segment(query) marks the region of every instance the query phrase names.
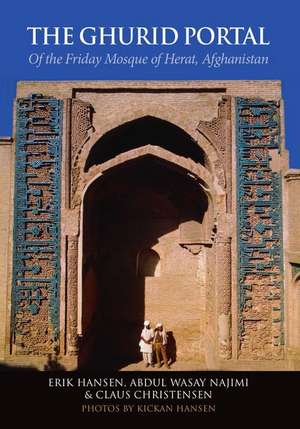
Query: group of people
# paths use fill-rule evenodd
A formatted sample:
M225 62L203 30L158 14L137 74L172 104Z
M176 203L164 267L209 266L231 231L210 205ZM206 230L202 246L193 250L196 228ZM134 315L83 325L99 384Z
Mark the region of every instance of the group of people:
M157 323L155 329L153 330L149 321L148 320L144 322L144 327L141 333L139 345L146 367L150 366L154 367L153 354L155 352L157 364L157 368L162 366L161 359L162 358L165 366L169 369L170 367L168 361L167 352L166 348L168 339L162 323Z

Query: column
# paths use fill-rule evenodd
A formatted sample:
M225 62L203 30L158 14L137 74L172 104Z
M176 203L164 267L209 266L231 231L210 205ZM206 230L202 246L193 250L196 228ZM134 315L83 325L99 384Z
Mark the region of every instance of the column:
M67 355L78 355L78 340L77 327L78 305L78 235L74 236L68 236L67 239Z
M230 359L232 355L231 338L231 239L228 237L224 238L219 236L216 241L216 275L217 297L218 332L218 339L219 357L223 359Z

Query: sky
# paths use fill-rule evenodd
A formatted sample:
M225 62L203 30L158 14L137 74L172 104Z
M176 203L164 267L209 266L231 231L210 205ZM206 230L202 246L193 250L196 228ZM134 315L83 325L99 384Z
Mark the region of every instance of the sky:
M249 79L281 80L285 110L286 145L290 153L290 167L300 168L299 130L300 106L300 87L299 83L300 69L300 14L298 1L287 0L283 3L253 0L244 2L234 0L207 2L197 0L143 2L134 0L130 1L102 1L90 0L86 3L82 2L52 0L48 2L29 0L23 2L15 1L6 2L1 8L0 46L0 135L9 136L12 132L13 104L17 81L22 80L200 80L210 79L214 80ZM198 28L221 26L264 27L271 44L267 46L206 46L195 44L186 47L181 39L175 46L162 47L154 46L85 46L77 43L73 46L32 46L30 32L25 30L30 26L71 26L77 31L80 27L117 26L164 26L177 27L181 32L185 25ZM208 52L229 55L246 55L269 56L269 63L264 65L227 65L217 68L210 68L201 64L197 66L187 64L165 65L156 68L150 65L142 65L131 68L126 65L108 65L104 67L98 66L43 64L39 68L29 63L30 54L42 54L64 55L68 52L83 55L88 52L95 56L116 53L122 55L141 55L154 56L162 52L173 52L177 55L195 55L201 59Z

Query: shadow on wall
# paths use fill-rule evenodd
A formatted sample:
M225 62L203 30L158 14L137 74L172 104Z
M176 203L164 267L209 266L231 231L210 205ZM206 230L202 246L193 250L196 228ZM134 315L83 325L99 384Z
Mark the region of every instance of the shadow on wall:
M113 169L91 185L85 196L83 220L82 303L82 325L83 335L80 346L79 361L79 368L116 370L141 360L141 354L138 346L145 315L145 276L163 277L164 273L160 272L160 257L152 248L159 242L160 238L173 231L177 231L182 223L194 221L201 231L202 222L208 207L208 200L198 183L188 176L185 171L171 167L165 161L161 162L152 157L146 157L135 162ZM176 342L171 334L169 350L172 361L176 360ZM151 308L147 308L147 314L151 314Z
M59 363L57 355L48 354L48 357L47 362L44 366L44 371L66 371L66 368L62 365Z
M167 355L169 360L169 364L176 362L177 356L177 349L176 340L172 331L167 331L167 340L168 338L167 347Z
M95 312L90 324L80 342L79 365L80 370L93 370L97 369L106 370L118 370L130 364L140 362L141 356L139 349L139 342L144 320L144 278L129 279L128 277L123 279L123 285L127 289L126 294L128 298L122 295L122 299L117 298L118 290L110 290L117 284L120 288L122 283L116 279L109 286L107 290L103 284L102 299L98 303L99 311ZM122 317L118 319L113 317L115 313L111 311L110 301L115 297L116 313ZM124 316L126 315L132 314L131 318Z
M38 371L40 370L36 367L32 366L12 365L4 363L0 363L0 372L27 372ZM43 368L43 371L66 371L65 367L59 363L59 360L56 354L48 354L48 358Z
M28 372L37 371L39 370L35 367L31 366L23 366L4 364L0 364L0 372Z

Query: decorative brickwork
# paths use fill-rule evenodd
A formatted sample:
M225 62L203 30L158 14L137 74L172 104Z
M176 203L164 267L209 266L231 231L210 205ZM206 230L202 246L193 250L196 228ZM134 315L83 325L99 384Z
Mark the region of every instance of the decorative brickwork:
M72 100L72 106L71 121L72 125L71 130L72 145L71 152L72 161L71 178L71 183L72 197L74 197L74 194L77 188L80 174L80 167L78 163L78 160L85 143L88 140L90 133L94 131L92 123L92 114L93 108L89 103L83 102L79 100Z
M219 330L219 356L223 359L230 359L232 355L231 326L231 241L229 238L225 238L221 236L217 236L216 242L217 282L217 293L218 299L217 303Z
M18 82L13 137L0 139L0 275L0 363L42 369L49 368L49 355L54 355L64 369L143 370L138 344L143 321L149 318L154 326L160 320L169 334L172 370L300 370L300 329L300 206L297 197L300 191L300 170L289 169L284 130L284 114L280 81L106 81ZM149 248L159 255L159 270L140 270L140 253Z
M68 354L72 355L76 355L78 351L77 319L78 314L77 310L78 300L78 283L77 285L78 267L77 263L78 257L78 236L69 236L68 239L67 255L68 261L67 265L68 269L67 274L68 281L67 300L67 350Z
M283 330L283 264L282 259L281 174L272 168L272 162L280 151L280 127L279 122L278 103L274 101L266 101L258 99L246 99L238 98L236 106L237 120L237 167L238 239L239 243L238 272L240 319L240 358L253 359L267 359L282 358Z
M46 354L57 350L59 330L59 291L60 269L60 213L61 159L61 116L62 102L53 98L46 98L39 94L34 94L30 97L17 99L17 120L16 143L14 235L14 260L12 298L12 334L17 354Z
M231 98L223 96L218 106L218 116L211 121L200 121L198 125L200 132L204 133L216 150L218 154L218 159L215 161L214 168L216 172L219 184L227 191L228 197L228 201L231 201L231 152L232 144L231 137L227 123L231 116Z

